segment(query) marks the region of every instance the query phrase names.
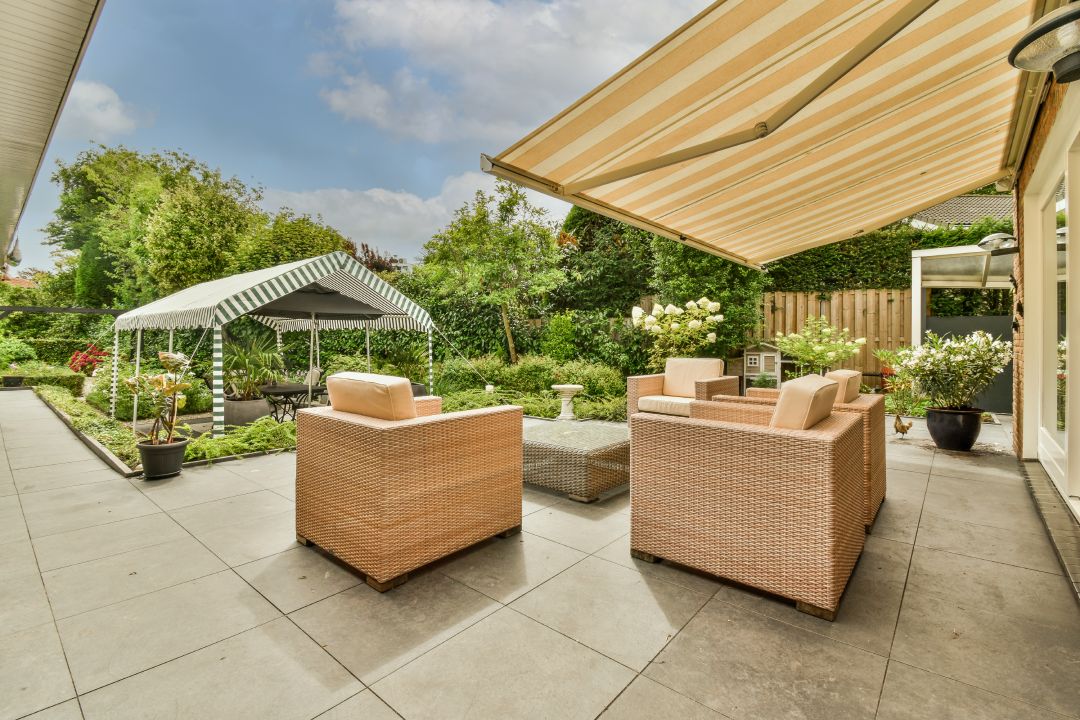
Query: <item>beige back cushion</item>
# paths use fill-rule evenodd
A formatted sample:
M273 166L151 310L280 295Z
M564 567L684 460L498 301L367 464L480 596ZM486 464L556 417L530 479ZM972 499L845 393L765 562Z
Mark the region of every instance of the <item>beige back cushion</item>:
M808 429L830 415L838 388L838 382L816 375L809 375L783 383L770 423L772 427L795 429Z
M663 395L669 396L694 398L695 394L695 382L699 380L707 380L722 377L724 370L723 360L712 358L669 358L666 362L664 377Z
M402 420L417 417L410 381L404 378L367 373L341 372L330 376L327 380L327 390L331 407L335 410L386 420Z
M835 403L849 403L853 402L858 398L861 387L861 379L862 375L859 371L846 369L827 372L824 377L835 381L839 384Z

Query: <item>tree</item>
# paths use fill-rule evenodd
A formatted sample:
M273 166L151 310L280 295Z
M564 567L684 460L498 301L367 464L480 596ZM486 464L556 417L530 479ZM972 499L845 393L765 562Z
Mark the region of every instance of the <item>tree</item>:
M573 207L565 219L559 239L560 249L560 264L567 276L567 283L555 293L555 303L561 309L599 310L609 317L624 317L635 303L650 292L653 259L652 234L582 208Z
M245 272L339 251L352 252L354 248L349 240L335 229L322 222L320 218L313 218L306 214L297 216L287 208L280 211L269 224L240 237L231 272Z
M353 255L363 265L370 270L377 273L397 272L403 269L405 265L405 259L371 246L363 241Z
M445 295L474 293L481 303L497 308L500 314L510 362L517 362L517 351L511 324L511 310L529 300L542 297L559 287L566 279L558 264L558 252L554 229L546 220L546 210L530 205L523 189L500 179L492 196L479 189L474 199L455 212L453 221L426 244L422 271L434 278Z
M654 264L653 289L663 302L680 305L686 301L704 296L719 303L724 320L716 327L716 351L721 357L742 346L760 327L760 307L765 278L763 273L667 239L657 237L653 242Z

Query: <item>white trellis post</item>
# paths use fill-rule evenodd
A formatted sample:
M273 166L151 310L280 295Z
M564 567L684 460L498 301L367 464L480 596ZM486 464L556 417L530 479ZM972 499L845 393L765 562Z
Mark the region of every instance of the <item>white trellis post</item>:
M119 330L114 328L114 337L112 363L111 392L110 399L110 417L115 419L116 415L116 408L118 385L119 370L118 366L119 358Z
M370 327L365 324L365 342L366 348L367 368L367 372L370 373L372 369L371 364L371 356L370 333Z
M431 328L428 328L428 391L429 395L434 395L433 384L433 333Z
M174 352L174 336L175 330L170 328L168 339L168 351L170 354Z
M277 351L279 355L283 355L283 345L282 332L280 329L276 329L276 343Z
M142 328L137 328L136 333L134 373L134 377L139 377L140 369L142 342ZM136 391L133 396L132 428L134 429L138 420L139 395Z
M223 354L222 325L215 323L213 327L212 350L212 386L213 399L212 412L213 416L212 437L219 437L224 434L225 426L225 403L223 377Z

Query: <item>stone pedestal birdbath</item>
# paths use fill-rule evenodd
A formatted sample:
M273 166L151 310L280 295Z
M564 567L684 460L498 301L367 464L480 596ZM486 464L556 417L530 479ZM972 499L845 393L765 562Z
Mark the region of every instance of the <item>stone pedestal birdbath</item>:
M573 397L584 389L582 385L566 384L557 384L551 386L553 390L557 392L562 402L561 411L556 420L577 420L573 410Z

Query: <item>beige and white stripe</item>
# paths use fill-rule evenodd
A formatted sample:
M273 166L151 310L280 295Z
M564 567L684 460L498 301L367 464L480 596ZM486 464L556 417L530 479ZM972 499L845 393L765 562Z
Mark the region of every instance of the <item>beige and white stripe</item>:
M757 264L873 229L1011 173L1004 160L1016 124L1022 77L1004 60L1013 42L1054 0L728 0L716 3L588 95L495 158L485 158L484 169L743 263ZM783 121L794 100L827 85L818 79L852 64L854 54L861 60L780 126L754 127L762 121ZM748 141L722 148L730 137Z

